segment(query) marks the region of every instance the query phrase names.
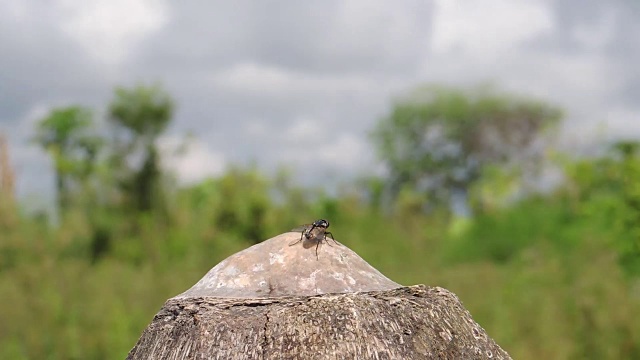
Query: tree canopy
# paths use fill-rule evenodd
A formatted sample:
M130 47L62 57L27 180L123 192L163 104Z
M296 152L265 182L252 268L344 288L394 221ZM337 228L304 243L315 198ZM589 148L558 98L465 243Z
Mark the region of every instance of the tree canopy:
M103 143L98 136L91 134L92 120L91 110L78 106L68 106L70 107L55 108L45 118L41 119L37 126L36 133L33 140L52 156L56 180L57 201L59 209L63 210L68 205L71 191L72 182L82 182L88 178L95 168L95 159Z
M118 180L127 197L134 201L138 210L146 211L151 209L153 205L154 194L158 196L157 189L161 173L160 168L160 158L155 142L160 134L166 129L172 119L175 107L173 99L159 86L144 86L140 85L129 89L120 87L116 89L114 98L109 106L109 115L111 122L114 126L114 152L112 158L114 167L118 168ZM140 164L131 168L132 159L138 159Z
M456 192L466 194L471 184L480 178L488 165L497 165L531 173L537 169L543 156L545 131L558 123L563 118L560 108L529 98L500 93L489 87L480 87L469 90L438 86L429 86L416 89L395 103L390 113L379 121L371 136L380 158L388 169L387 185L392 194L397 194L402 187L408 187L424 195L430 201L449 204Z

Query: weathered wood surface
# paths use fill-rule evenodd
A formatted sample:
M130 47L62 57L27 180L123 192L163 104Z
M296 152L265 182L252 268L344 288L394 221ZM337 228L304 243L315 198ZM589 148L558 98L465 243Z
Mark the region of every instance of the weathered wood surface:
M314 243L287 246L300 234L286 233L235 254L219 264L189 290L167 301L130 352L127 359L406 359L510 359L508 354L499 347L473 319L454 294L442 288L423 286L403 287L385 277L345 246L323 246L317 257Z
M301 233L290 232L279 235L243 250L222 261L212 269L190 289L173 298L183 298L209 296L239 298L248 298L299 295L316 295L326 293L340 293L391 289L402 287L386 277L346 246L322 241L317 257L314 250L318 242L306 240L289 247L289 245L300 239Z
M420 285L392 290L344 294L329 294L307 297L286 297L266 299L224 299L208 297L170 300L156 316L127 358L132 359L509 359L508 354L499 347L471 317L454 294L444 289Z

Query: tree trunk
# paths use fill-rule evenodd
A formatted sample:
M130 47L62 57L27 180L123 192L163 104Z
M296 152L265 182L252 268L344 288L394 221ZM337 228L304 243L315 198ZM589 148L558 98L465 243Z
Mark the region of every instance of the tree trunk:
M445 289L420 285L405 288L388 279L343 245L326 246L330 240L323 240L316 258L314 240L306 240L294 246L286 246L300 238L300 234L287 233L253 246L221 262L191 289L167 301L129 354L127 359L460 359L510 359L509 355L497 345L473 319L454 294Z

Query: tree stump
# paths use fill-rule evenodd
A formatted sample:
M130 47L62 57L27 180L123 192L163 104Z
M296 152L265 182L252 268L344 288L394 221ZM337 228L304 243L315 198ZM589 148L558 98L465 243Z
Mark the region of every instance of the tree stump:
M474 320L455 295L446 289L421 285L404 287L388 279L345 246L322 241L316 258L316 241L307 239L293 246L288 245L300 239L301 233L284 233L233 255L217 265L189 290L167 301L130 352L127 359L461 359L510 359L509 355L497 345Z

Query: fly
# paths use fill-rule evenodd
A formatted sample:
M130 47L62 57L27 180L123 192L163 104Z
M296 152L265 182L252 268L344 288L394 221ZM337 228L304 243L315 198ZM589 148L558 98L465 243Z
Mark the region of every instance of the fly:
M328 221L323 219L319 219L311 224L302 225L291 230L291 231L296 232L302 232L300 239L288 245L292 246L300 242L305 238L308 240L314 240L317 242L316 247L316 256L318 259L318 248L321 242L325 240L329 237L331 239L338 245L337 241L333 237L332 233L326 230L330 225ZM327 240L327 244L331 245Z

